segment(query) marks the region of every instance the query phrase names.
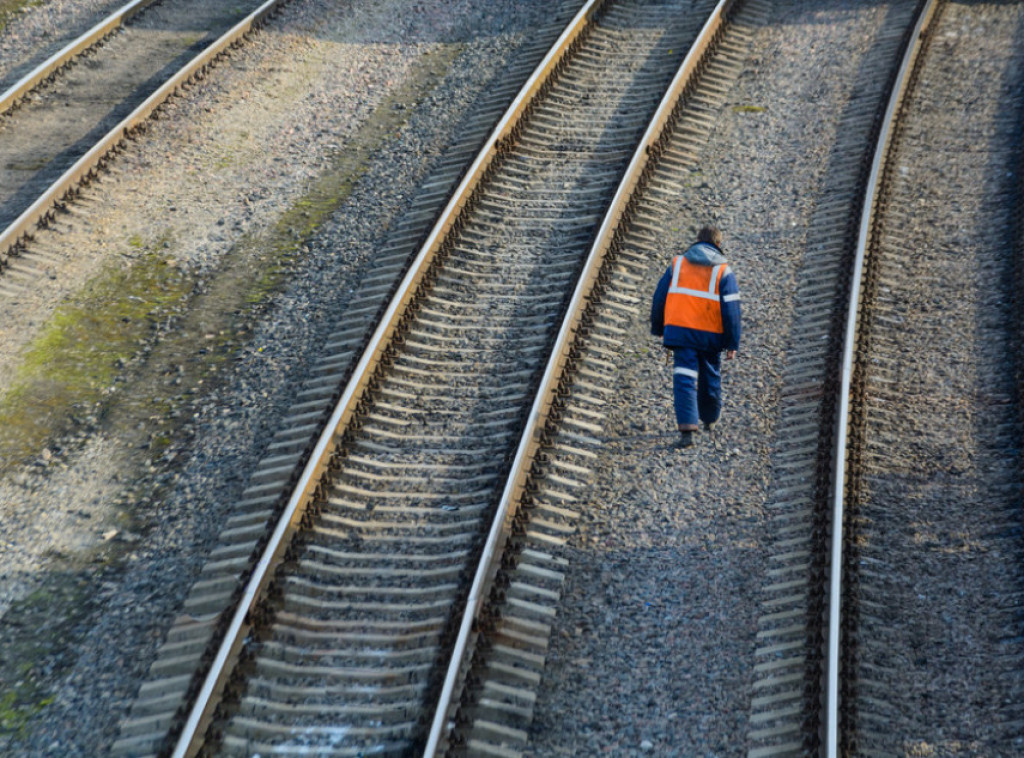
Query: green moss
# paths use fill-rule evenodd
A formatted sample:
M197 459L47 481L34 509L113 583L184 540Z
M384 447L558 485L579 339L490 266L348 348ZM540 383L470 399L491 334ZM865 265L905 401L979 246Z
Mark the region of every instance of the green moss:
M26 350L12 389L0 401L0 474L13 463L38 454L43 445L69 427L72 415L86 408L118 433L125 445L145 457L155 461L176 442L178 412L189 394L205 392L245 338L255 310L280 286L294 257L346 198L388 135L397 131L411 109L396 109L393 105L414 103L431 91L459 50L455 46L427 55L407 86L384 103L320 178L266 234L246 237L230 250L216 275L202 281L162 259L173 242L168 236L149 242L135 234L126 240L134 258L128 266L110 266L61 307ZM0 735L16 742L54 699L48 690L73 664L73 640L80 637L99 594L94 586L102 572L89 581L71 571L51 573L41 580L44 588L9 608L0 629ZM143 495L124 499L138 506L114 514L114 524L142 531L147 507L160 500L156 485L138 478ZM90 574L119 561L124 548L111 542L73 558L80 568L88 564ZM161 330L173 318L174 330Z
M347 199L372 158L386 140L398 133L411 110L408 106L415 103L434 88L462 49L460 45L450 45L424 54L412 76L380 104L361 127L344 152L336 155L332 163L309 188L280 218L271 231L260 240L250 240L246 246L262 248L257 257L267 262L246 299L250 305L261 301L280 284L286 268L279 265L298 252L314 233Z
M37 453L49 438L66 430L68 418L75 407L102 406L118 374L152 332L156 323L164 320L191 291L193 282L177 268L169 265L154 253L148 252L126 268L111 267L85 285L73 299L57 309L36 340L28 346L12 386L0 401L0 472Z
M64 670L70 662L66 654L70 642L82 636L75 624L81 614L89 612L91 606L86 584L70 573L57 572L47 577L42 588L14 603L4 616L4 624L0 629L0 710L0 735L21 736L30 720L52 703L55 698L42 683L44 670Z
M46 157L43 157L33 160L10 161L7 165L8 169L14 171L37 172L46 166L50 163L50 159Z
M21 734L29 719L55 700L55 696L48 696L37 700L33 698L26 700L18 691L5 692L0 701L0 733L13 734Z
M42 5L45 0L0 0L0 32L4 31L10 22L17 14L26 9Z
M281 286L289 269L320 226L339 208L384 142L403 125L412 105L432 90L459 51L459 46L449 46L424 55L414 75L378 107L348 145L266 233L244 236L225 256L215 276L202 282L178 268L165 264L163 249L172 245L167 236L148 242L136 233L126 240L134 259L128 267L111 266L58 309L26 352L10 389L0 400L0 475L37 455L47 443L72 429L76 409L84 409L121 434L127 446L144 447L152 462L170 447L176 422L169 419L170 412L188 396L202 393L211 386L210 380L234 352L236 336L245 331L255 309ZM175 327L169 334L159 328L173 318Z

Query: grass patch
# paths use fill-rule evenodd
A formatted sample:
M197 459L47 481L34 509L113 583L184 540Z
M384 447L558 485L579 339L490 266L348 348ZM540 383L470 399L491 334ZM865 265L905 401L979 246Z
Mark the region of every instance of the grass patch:
M0 0L0 32L5 31L9 23L23 10L42 5L45 0Z
M402 126L412 108L394 106L415 104L434 88L460 51L459 46L448 46L426 54L402 88L391 93L332 162L267 232L245 236L227 252L215 275L200 282L194 276L165 262L167 238L148 242L136 233L126 239L133 256L130 266L111 265L59 308L26 350L11 388L0 399L0 476L38 455L47 443L73 430L83 409L137 447L133 429L146 436L145 446L152 461L170 446L176 422L167 417L190 396L204 394L212 383L208 381L229 359L252 319L252 312L280 287L298 255L316 232L345 201L383 143ZM174 330L163 329L173 319Z
M24 734L28 722L56 700L45 684L49 671L65 669L70 663L67 651L72 641L82 637L77 625L80 618L91 611L87 583L72 573L58 572L48 576L43 587L13 604L4 616L0 646L0 736L19 738Z
M0 402L0 473L36 454L50 438L67 431L73 408L103 405L115 379L128 361L132 359L160 321L166 319L176 306L192 291L192 280L179 269L169 265L153 252L147 252L126 268L112 266L84 286L74 298L57 309L38 337L28 347L11 387Z

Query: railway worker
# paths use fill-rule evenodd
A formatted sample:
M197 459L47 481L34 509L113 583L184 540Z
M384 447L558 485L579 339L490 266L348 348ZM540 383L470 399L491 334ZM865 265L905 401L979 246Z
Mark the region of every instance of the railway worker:
M685 448L693 445L693 433L699 429L698 421L703 422L705 431L710 432L719 418L721 410L721 352L725 351L727 359L733 359L739 348L741 330L738 285L722 251L722 234L715 226L706 226L699 231L696 242L682 254L676 256L658 284L653 297L651 312L651 334L662 337L664 346L674 353L673 391L676 420L681 437L675 446Z

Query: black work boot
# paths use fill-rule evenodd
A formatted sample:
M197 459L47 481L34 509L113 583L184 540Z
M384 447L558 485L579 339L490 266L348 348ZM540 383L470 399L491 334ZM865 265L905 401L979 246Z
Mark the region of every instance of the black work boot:
M682 449L694 445L693 434L699 428L695 425L679 425L680 438L675 447Z

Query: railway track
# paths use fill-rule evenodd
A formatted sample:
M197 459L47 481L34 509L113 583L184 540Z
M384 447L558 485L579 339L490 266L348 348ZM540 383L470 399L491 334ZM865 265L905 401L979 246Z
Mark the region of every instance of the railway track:
M45 273L46 260L25 246L38 226L45 225L60 204L90 179L113 151L140 128L155 110L185 83L198 77L211 62L273 12L284 0L222 4L188 0L172 3L158 3L153 0L133 0L52 56L0 94L0 292L18 291Z
M795 294L794 341L788 347L778 412L778 444L772 456L773 479L767 508L771 519L772 544L758 627L748 744L751 756L769 756L801 752L831 754L827 736L835 727L837 702L834 693L826 700L828 674L838 674L838 667L827 668L826 647L829 594L833 461L842 372L839 362L855 265L857 237L874 154L886 108L924 3L893 6L888 19L892 32L879 36L860 81L864 83L842 117L819 199L811 221L802 275Z
M467 170L467 163L475 157L521 87L578 10L578 0L565 0L551 9L548 26L535 30L534 38L523 50L518 62L505 76L506 85L492 89L459 130L459 136L437 163L406 216L399 221L377 254L372 274L364 278L324 346L280 428L269 441L264 456L237 503L217 546L150 668L150 677L143 685L112 751L116 755L133 756L158 752L188 696L191 681L217 631L220 612L238 600L241 576L251 568L250 557L265 532L268 514L283 509L350 377L403 275Z
M814 262L797 295L798 324L785 379L772 508L776 545L764 601L750 731L750 756L809 753L828 755L892 754L919 750L1011 752L1020 748L1019 622L1011 611L1020 592L1019 461L1019 332L1007 306L1018 300L1012 289L1019 284L1020 198L1017 172L1020 108L1002 108L1001 116L986 114L961 142L945 135L959 133L961 114L936 119L954 86L973 91L947 73L949 58L926 55L935 35L956 36L957 25L984 23L984 13L960 8L945 30L938 21L945 4L930 2L892 12L894 34L881 40L870 79L892 82L851 104L830 171L829 190L817 207L809 254ZM980 189L960 195L964 184L944 182L943 160L981 145L987 159L967 184ZM966 245L993 251L979 266L982 276L953 274L962 265L941 233L953 227ZM991 697L983 704L968 692L944 692L935 681L971 681L994 664L1007 670L994 685L975 683ZM915 95L919 75L930 67L932 79L944 79L928 100ZM979 591L991 601L982 620L969 601L949 602L944 595L963 598ZM942 604L944 623L936 624L934 603ZM1003 287L987 292L993 272ZM849 302L845 323L836 302ZM931 160L936 143L950 148ZM985 307L1004 318L985 318ZM841 369L831 356L845 354ZM950 452L950 443L971 453Z
M926 748L953 754L1013 754L1024 746L1020 596L1024 578L1021 568L1021 345L1020 341L1022 108L1010 94L1024 84L1024 56L1009 42L1024 29L1022 13L939 2L924 47L909 78L900 114L880 163L872 216L865 220L860 242L865 263L852 369L844 520L843 603L853 614L844 621L841 668L845 672L838 749L847 754L914 752ZM966 26L983 31L977 43L989 47L989 71L979 75L958 62L954 42ZM978 97L980 83L998 69L1003 84ZM969 119L953 104L971 102Z
M343 330L266 461L171 635L114 754L169 753L185 718L181 704L199 658L212 659L225 602L256 564L269 586L246 588L234 625L239 636L221 642L214 665L231 664L205 681L174 754L304 753L355 755L363 751L515 755L524 749L564 564L558 550L572 532L580 491L591 473L623 323L646 304L639 273L657 247L660 207L670 201L679 169L693 165L696 148L746 43L744 14L764 13L760 4L729 8L730 22L710 36L717 44L656 147L637 194L618 195L615 188L643 130L643 117L625 126L622 115L652 112L669 74L633 63L647 83L635 88L612 76L612 50L633 30L622 4L607 3L571 44L552 82L534 87L523 124L486 141L493 147L481 186L451 201L463 214L434 228L418 258L435 244L438 258L420 278L414 263L405 280L417 294L383 305L433 210L454 180L441 181L402 241L381 257L385 264L355 323ZM1019 747L1019 682L1011 673L978 685L1000 708L979 706L947 726L952 708L931 687L960 654L981 671L993 661L1020 670L1016 619L1020 446L1018 332L1006 303L1017 303L1012 287L978 295L990 277L1020 284L1018 111L979 125L956 150L986 143L987 170L1010 165L1011 177L989 182L980 170L972 185L981 187L954 222L940 214L924 223L990 251L971 280L950 288L960 271L946 242L907 224L907 207L948 205L948 195L922 196L921 186L941 186L942 167L929 165L927 149L956 128L900 127L891 139L883 126L912 92L918 40L932 41L940 15L925 1L891 8L892 34L882 35L843 121L806 250L814 274L802 280L782 400L771 509L776 545L763 598L749 754L900 752L938 744L950 749L1011 751ZM930 553L923 574L952 569L983 587L990 616L950 623L969 647L956 649L912 589L926 582L913 574L921 541ZM274 538L266 533L283 481L295 478L328 397L343 397L317 448L335 449L332 461L307 464L327 479L301 483ZM940 434L895 411L910 379L952 407L975 397ZM843 374L835 359L848 332L857 336L851 451L833 452L833 419L844 437ZM589 249L605 258L586 295L570 295ZM973 343L967 319L942 319L966 302L992 312ZM921 152L872 161L879 136L897 146L912 132ZM972 385L936 367L949 358L948 335L960 328L957 367L971 366ZM858 325L847 326L840 315L860 283L863 250L868 260ZM830 524L832 496L847 502L842 533ZM904 239L934 253L907 267ZM560 320L578 298L591 304L577 322ZM610 204L609 242L590 240ZM1013 364L1015 373L974 371L973 355L992 368ZM646 107L614 98L608 91L649 96ZM252 547L270 539L276 552L254 560ZM912 350L932 350L909 370L903 357ZM384 310L382 324L362 354L367 332ZM373 373L362 379L354 365L360 354ZM951 489L959 506L938 518ZM963 527L982 510L992 513L976 528ZM566 109L582 114L577 125L563 122ZM553 344L559 369L543 366ZM680 45L659 36L653 50ZM950 578L943 592L965 595ZM824 591L843 587L842 603ZM698 24L675 32L693 38ZM833 541L844 558L828 557Z
M523 493L548 492L586 475L590 426L600 422L601 387L576 395L588 407L562 415L558 400L576 386L561 373L565 362L581 354L571 338L592 333L590 319L577 306L597 297L611 271L630 280L628 254L607 270L600 263L623 215L632 216L631 192L649 156L662 150L654 135L679 118L672 104L681 95L699 124L701 103L690 80L715 68L704 53L715 42L724 75L735 75L724 11L739 12L728 3L703 4L588 3L512 108L527 114L520 123L502 120L426 241L375 331L271 537L267 531L275 497L268 491L235 517L200 584L230 594L242 575L250 577L221 642L208 644L222 609L197 601L171 634L158 674L175 669L174 656L217 652L184 721L167 718L167 708L181 701L181 674L162 677L144 689L114 753L131 754L161 749L154 727L167 725L177 754L312 751L342 755L374 750L404 754L427 743L427 750L518 752L529 713L530 688L492 679L483 691L462 687L477 637L473 610L500 585L496 598L546 615L543 604L557 597L558 557L509 536L519 530L550 549L571 532L573 514L563 503L536 501L530 524L514 518ZM521 641L520 658L503 669L520 669L544 634L543 623L505 613L499 642ZM614 350L614 324L598 329L575 381L586 383L603 351ZM536 448L551 441L558 428L563 459L541 477L530 467L552 462ZM498 573L514 567L520 573L510 584ZM270 543L253 562L252 545ZM602 307L624 308L612 295ZM633 178L617 190L627 167Z

